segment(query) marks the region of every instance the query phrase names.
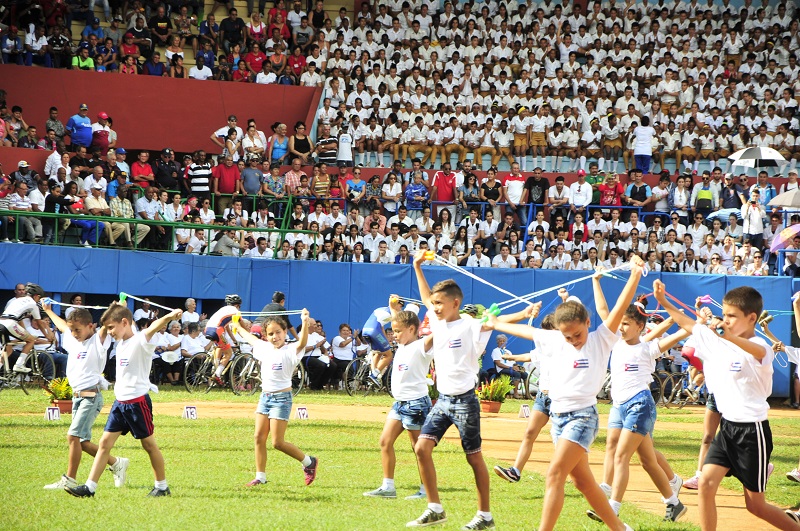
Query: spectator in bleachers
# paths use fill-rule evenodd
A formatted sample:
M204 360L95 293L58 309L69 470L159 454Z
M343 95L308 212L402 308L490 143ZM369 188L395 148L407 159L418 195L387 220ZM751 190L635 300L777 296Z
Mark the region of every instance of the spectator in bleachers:
M242 45L247 41L246 25L243 19L238 18L238 11L234 8L229 8L229 16L222 20L219 26L218 37L218 42L222 47L225 54L230 54L234 44ZM210 13L213 15L215 9ZM215 1L215 6L218 4Z

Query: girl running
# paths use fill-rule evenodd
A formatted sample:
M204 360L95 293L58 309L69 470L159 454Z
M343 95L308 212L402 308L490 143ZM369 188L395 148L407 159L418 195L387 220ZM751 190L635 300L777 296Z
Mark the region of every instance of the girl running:
M283 316L267 316L262 326L265 340L260 339L239 327L234 326L232 331L253 347L253 357L261 363L262 391L256 412L255 425L255 446L256 478L246 485L252 487L266 483L266 463L267 459L266 444L267 437L271 432L273 447L302 463L306 485L310 485L314 480L317 472L318 458L306 454L293 444L285 441L285 434L292 407L292 375L295 367L304 355L311 320L307 309L301 312L302 328L298 342L286 344L287 326Z

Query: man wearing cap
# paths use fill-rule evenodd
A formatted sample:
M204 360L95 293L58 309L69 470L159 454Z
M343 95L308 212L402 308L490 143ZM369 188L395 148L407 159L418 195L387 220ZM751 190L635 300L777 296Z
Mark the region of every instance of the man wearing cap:
M50 68L52 67L52 60L44 26L37 26L34 32L26 34L24 49L25 47L25 65L30 66L34 63Z
M112 20L109 27L104 29L103 39L111 38L115 46L121 46L123 37L125 35L127 30L120 27L120 24L125 21L121 15L115 15Z
M15 64L22 65L24 60L24 48L22 39L18 35L18 28L15 25L9 26L7 34L3 34L0 40L0 49L2 49L2 53L3 63L8 64Z
M91 122L87 115L88 113L88 106L85 104L81 104L78 113L70 118L66 125L66 129L71 139L70 151L76 151L78 146L89 147L92 141L93 129Z
M90 187L90 196L85 199L85 209L93 216L111 216L111 209L103 196L104 192L103 188L100 184L96 183ZM102 222L104 228L104 232L109 243L112 246L116 244L116 239L125 232L125 223Z
M130 175L130 167L126 161L127 151L123 148L118 148L115 150L117 161L117 166L119 170L124 172Z
M104 112L100 112L97 117L99 121L91 125L92 135L91 149L99 149L104 153L109 149L110 139L110 128L108 124L108 114Z
M174 154L173 150L169 148L165 148L161 153L160 157L156 164L155 171L155 178L156 182L161 188L169 190L178 190L178 179L181 174L179 165L174 160Z
M26 184L29 191L36 187L36 182L38 178L38 173L34 170L31 169L27 161L23 160L19 162L17 171L11 173L9 176L12 182L16 184L21 182Z
M228 130L231 128L235 129L237 133L237 139L242 140L244 137L243 129L238 125L238 121L236 115L229 115L228 118L227 125L220 128L213 133L210 137L212 141L221 148L225 150L225 145L224 141L228 134Z
M109 175L109 182L106 191L106 195L109 200L118 195L118 190L128 184L128 174L126 171L116 170L112 170Z

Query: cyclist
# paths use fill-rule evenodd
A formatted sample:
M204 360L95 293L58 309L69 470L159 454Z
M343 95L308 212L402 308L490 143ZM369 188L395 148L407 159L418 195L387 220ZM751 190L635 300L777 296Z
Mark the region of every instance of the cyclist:
M234 315L240 315L240 308L242 301L241 297L236 294L232 294L225 297L225 306L220 309L216 312L208 319L204 334L206 338L215 343L214 357L214 361L216 368L213 380L218 386L224 386L221 377L226 367L232 356L232 350L231 345L235 342L233 338L234 334L230 332Z
M25 365L28 355L34 346L36 338L28 332L21 322L25 319L30 318L34 327L40 330L49 341L54 341L54 334L46 325L42 318L42 312L39 302L44 295L44 289L37 284L29 283L25 285L25 296L11 299L0 316L0 343L5 347L9 341L17 340L25 343L13 368L13 372L27 373L32 370Z
M388 367L392 360L392 349L390 340L386 337L385 327L391 323L392 316L390 307L386 306L375 309L362 328L361 334L364 339L370 346L372 350L372 356L370 362L371 371L368 378L375 386L380 387L381 383L380 378L384 370ZM418 315L419 307L415 304L410 304L404 309Z

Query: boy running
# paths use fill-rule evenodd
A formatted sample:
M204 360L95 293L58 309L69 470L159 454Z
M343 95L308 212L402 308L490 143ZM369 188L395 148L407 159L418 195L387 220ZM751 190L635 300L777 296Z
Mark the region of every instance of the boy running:
M68 471L57 482L44 486L48 491L78 486L75 478L84 452L94 457L98 451L98 446L91 442L91 433L94 422L103 406L103 398L101 390L108 387L102 375L106 360L106 353L111 343L104 326L96 333L91 314L84 308L74 308L66 322L53 311L51 304L43 304L44 311L62 334L62 345L68 354L66 376L73 390L73 399L72 420L67 436L69 447ZM107 463L114 478L116 487L122 487L125 482L129 460L125 458L117 458L109 455Z
M103 469L109 461L111 451L119 437L130 432L134 438L140 440L143 448L149 455L155 478L155 485L148 495L154 497L171 495L165 475L164 458L154 438L152 403L148 393L151 387L149 379L153 355L157 345L152 341L156 333L174 319L180 320L182 311L177 309L152 322L150 326L135 334L132 329L133 315L127 307L119 303L113 303L101 318L100 323L111 337L116 340L116 383L114 389L116 399L113 404L88 479L84 485L68 486L64 490L76 497L93 497Z

